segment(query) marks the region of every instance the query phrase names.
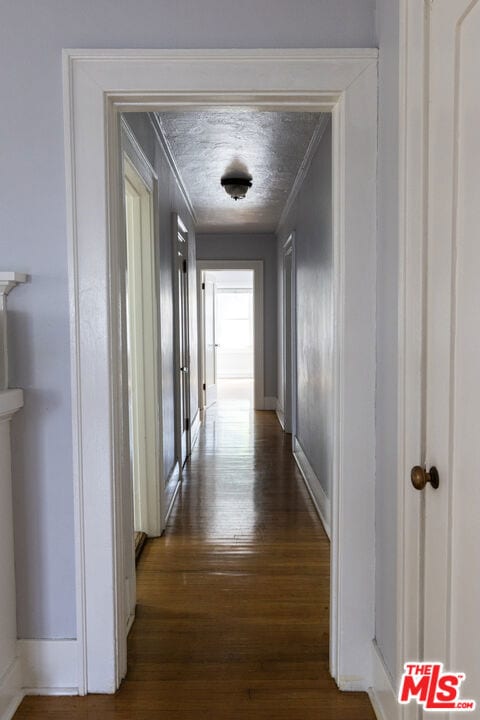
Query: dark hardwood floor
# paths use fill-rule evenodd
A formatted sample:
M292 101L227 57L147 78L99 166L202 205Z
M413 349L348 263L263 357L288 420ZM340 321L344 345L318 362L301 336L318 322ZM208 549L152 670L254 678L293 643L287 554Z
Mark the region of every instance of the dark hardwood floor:
M283 434L273 412L250 412L239 403L237 408L224 406L210 412L188 466L185 479L164 538L148 541L138 564L138 602L136 619L129 638L129 665L127 677L116 695L60 698L26 697L15 716L15 720L149 720L154 719L183 720L374 720L374 715L366 693L340 693L328 672L329 576L329 545L290 452L291 437Z

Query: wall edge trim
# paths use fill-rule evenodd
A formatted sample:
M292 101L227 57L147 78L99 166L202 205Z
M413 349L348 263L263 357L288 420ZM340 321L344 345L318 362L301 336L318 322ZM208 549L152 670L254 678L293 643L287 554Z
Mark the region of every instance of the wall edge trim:
M293 437L293 455L302 475L303 479L328 538L331 539L331 529L330 518L331 514L330 501L322 487L318 478L310 463L306 454L296 436Z

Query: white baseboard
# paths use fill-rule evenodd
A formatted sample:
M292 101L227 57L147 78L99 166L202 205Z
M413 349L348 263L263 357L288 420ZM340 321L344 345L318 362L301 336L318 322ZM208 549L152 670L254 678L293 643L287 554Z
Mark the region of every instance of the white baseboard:
M78 645L77 640L19 640L17 646L22 669L23 691L26 694L57 695L78 695Z
M22 689L21 666L19 658L15 658L5 672L0 678L0 720L11 720L23 698L24 694Z
M375 713L378 720L400 720L401 715L400 708L392 682L381 653L375 641L372 641L372 654L373 658L372 663L372 686L367 690Z
M264 400L264 410L276 410L277 404L277 398L275 397L265 397Z
M330 502L321 485L319 480L310 464L306 455L297 437L294 437L293 445L294 449L293 454L295 459L304 479L305 483L321 521L327 535L330 540Z
M198 438L200 428L201 424L201 417L200 412L198 409L192 422L191 429L191 450L193 449Z
M279 423L282 428L282 430L285 430L285 422L284 411L279 402L277 400L275 411L276 409L277 420L278 418Z
M166 486L174 485L174 489L167 510L165 518L165 525L168 520L174 505L181 483L181 475L180 466L177 460L169 475L167 481Z

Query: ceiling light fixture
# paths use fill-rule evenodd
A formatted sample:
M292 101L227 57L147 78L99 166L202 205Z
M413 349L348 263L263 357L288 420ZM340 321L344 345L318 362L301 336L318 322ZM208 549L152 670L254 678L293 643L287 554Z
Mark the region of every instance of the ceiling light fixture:
M248 190L252 185L252 179L245 177L241 178L237 177L226 177L221 179L221 184L224 188L227 194L235 200L244 199Z

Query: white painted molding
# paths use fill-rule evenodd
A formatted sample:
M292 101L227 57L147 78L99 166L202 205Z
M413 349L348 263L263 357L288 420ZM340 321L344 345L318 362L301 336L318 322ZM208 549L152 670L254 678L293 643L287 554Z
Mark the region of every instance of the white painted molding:
M17 284L21 283L25 283L27 280L27 275L23 273L4 271L0 271L0 294L4 294L7 295Z
M14 413L22 407L24 403L23 394L23 390L19 389L9 389L0 391L0 421L10 420Z
M285 430L284 417L284 411L279 401L277 401L276 407L275 409L277 417L277 418L282 429L283 430Z
M166 513L165 520L165 526L167 522L171 513L178 493L181 485L181 473L180 466L178 460L177 460L168 477L166 486L167 487L174 483L175 487Z
M316 126L294 181L286 202L279 218L275 232L277 235L281 234L281 230L296 199L310 168L313 158L327 127L330 116L327 112L320 117ZM284 247L288 244L289 237Z
M197 260L197 288L201 289L201 275L203 271L214 270L244 269L253 270L254 276L254 407L258 410L266 409L264 393L264 260L228 260L216 259L214 260ZM200 374L199 379L199 387L203 386L204 378ZM203 371L203 359L199 366ZM203 354L203 341L200 345ZM272 407L267 409L276 409Z
M78 644L76 640L19 640L17 644L19 657L22 665L23 689L25 694L58 695L78 695Z
M293 437L293 455L303 477L305 484L310 495L328 538L331 539L331 532L330 519L331 515L330 506L330 502L326 494L321 485L319 480L308 459L297 437Z
M384 660L376 641L372 641L372 686L367 690L375 713L378 720L400 720L401 716L401 706L397 701L397 697L389 674L386 668Z
M200 429L201 425L201 418L199 409L198 408L193 419L191 427L191 450L193 449L198 439Z
M370 646L374 631L374 462L376 202L377 122L377 49L158 50L75 49L63 51L66 179L70 304L77 611L79 654L79 686L81 692L115 692L126 668L126 636L125 632L122 503L122 472L125 446L122 419L122 373L118 298L123 284L118 243L121 218L118 188L120 169L118 146L120 113L225 105L281 110L290 109L332 113L333 160L334 292L335 335L334 444L332 503L332 577L331 584L330 669L338 684L345 678L370 677Z
M172 173L175 179L184 201L191 216L196 225L197 219L193 204L180 172L171 148L165 135L160 117L155 113L148 113L149 119L158 141Z
M11 460L10 421L15 412L23 406L23 394L20 388L0 391L0 566L1 570L0 585L0 718L11 718L21 699L21 669L17 660L17 648L16 599L14 557L14 540Z
M150 191L154 191L154 181L158 180L158 176L131 128L128 122L128 117L122 116L121 121L121 136L122 146L124 151L147 187Z
M7 295L17 284L26 282L27 278L26 274L13 272L5 272L0 272L0 390L6 390L8 387L8 328Z
M265 397L264 400L264 410L271 410L276 411L277 405L277 398L275 397Z
M0 678L0 720L11 720L23 698L21 667L20 660L16 657Z
M424 351L425 329L424 303L426 282L426 250L425 220L427 211L425 185L428 166L428 143L426 139L429 92L426 62L428 45L428 15L432 4L415 0L399 0L399 37L398 200L398 311L397 452L396 506L397 510L396 607L396 668L402 668L405 662L422 656L421 633L423 610L423 568L420 560L423 550L421 523L423 501L422 494L412 490L407 480L411 467L421 461L424 451ZM400 706L399 716L404 720L417 720L419 713L414 703Z

